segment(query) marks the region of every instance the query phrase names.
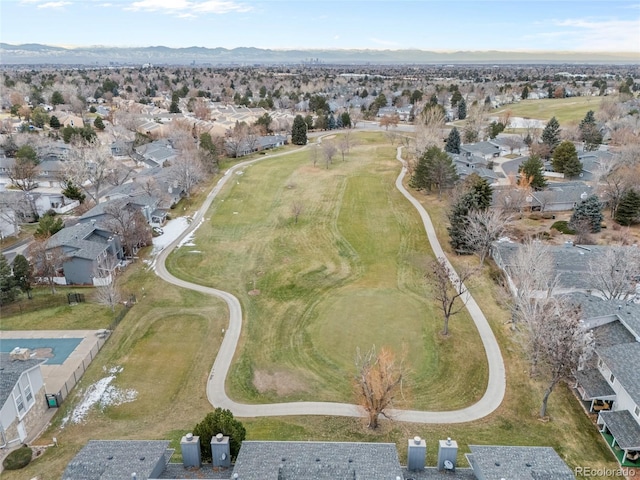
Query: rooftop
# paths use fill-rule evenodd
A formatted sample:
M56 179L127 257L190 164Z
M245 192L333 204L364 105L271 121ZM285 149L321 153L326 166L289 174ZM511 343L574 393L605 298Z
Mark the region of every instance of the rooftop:
M621 344L608 347L597 350L598 355L603 361L637 405L640 405L640 370L637 365L640 365L640 343L636 342L629 344Z
M618 410L620 411L601 412L600 416L613 436L614 436L619 447L623 449L640 450L640 426L629 410Z
M41 359L35 359L23 360L11 359L10 353L0 353L0 407L4 406L4 405L20 377L23 373L39 364L45 361Z

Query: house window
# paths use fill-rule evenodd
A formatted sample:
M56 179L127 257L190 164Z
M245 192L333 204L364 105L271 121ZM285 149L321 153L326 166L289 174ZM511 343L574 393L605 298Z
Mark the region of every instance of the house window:
M609 382L613 384L615 380L615 376L612 374L610 374L609 380L611 381Z
M18 411L19 414L21 414L25 412L25 408L22 396L23 395L19 394L15 398L16 404Z
M640 418L640 408L639 406L635 406L634 412L636 416Z
M24 390L26 400L28 404L32 401L33 397L30 385L27 385Z

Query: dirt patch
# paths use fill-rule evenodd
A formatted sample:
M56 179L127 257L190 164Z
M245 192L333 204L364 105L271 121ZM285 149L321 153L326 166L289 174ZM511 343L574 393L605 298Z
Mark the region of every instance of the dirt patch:
M258 370L254 372L253 384L260 393L264 393L269 391L274 392L279 396L284 396L299 392L308 391L306 383L290 372L283 371L269 372Z
M253 289L248 292L248 295L253 296L255 296L260 295L261 291L258 289Z

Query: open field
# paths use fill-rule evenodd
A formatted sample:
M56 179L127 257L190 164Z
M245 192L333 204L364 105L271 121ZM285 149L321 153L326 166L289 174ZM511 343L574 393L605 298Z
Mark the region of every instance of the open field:
M531 100L524 100L517 103L503 106L488 113L491 115L497 115L506 110L510 110L513 116L536 119L547 121L555 116L561 125L567 125L573 123L578 123L585 117L586 113L590 110L597 112L603 97L568 97L570 98Z
M426 291L421 265L431 254L417 214L393 186L401 164L394 160L393 149L370 144L376 136L367 135L345 162L337 161L328 169L312 166L304 154L281 160L268 160L245 170L212 208L210 220L197 231L193 247L183 247L170 257L169 269L179 277L232 291L241 301L246 312L246 329L236 365L227 382L233 399L257 402L308 400L349 402L353 399L351 379L356 370L353 364L357 349L365 350L386 345L412 359L408 384L415 386L408 404L411 408L438 410L461 408L480 398L486 385L486 363L479 338L470 319L461 314L449 339L439 338L443 323L433 304L425 299ZM454 358L464 354L473 358L468 367L456 369ZM297 224L289 210L295 201L305 205ZM211 256L196 252L217 252Z
M273 340L269 335L277 335L273 317L262 316L273 303L288 301L286 313L303 311L290 297L301 288L320 292L306 323L297 327L309 330L282 339L283 354L270 352L265 365L274 365L288 358L306 360L294 347L297 335L308 345L335 356L331 363L342 369L352 365L352 351L344 352L344 359L325 338L338 327L358 331L357 322L347 322L344 314L334 321L332 312L342 313L339 305L352 306L343 299L366 303L352 295L382 288L395 272L397 288L386 286L391 300L398 298L426 310L422 280L409 252L427 255L425 245L401 243L397 238L413 238L413 214L395 202L396 193L386 185L388 175L394 179L398 166L391 148L376 143L384 138L370 136L362 143L367 155L334 164L329 171L313 169L305 158L286 157L280 160L266 160L262 171L249 169L228 192L224 202L217 200L200 230L194 247L183 247L174 258L183 269L189 258L207 254L214 261L207 273L208 281L239 295L246 310L245 346L256 339ZM139 393L136 401L106 408L93 407L85 423L60 425L78 401L67 401L39 443L47 444L54 435L61 446L50 450L23 471L3 473L3 479L16 480L37 477L41 480L59 479L66 464L89 439L172 439L171 448L179 448L179 439L211 410L205 394L205 383L228 319L225 305L211 298L165 284L140 262L129 267L119 281L126 292L136 293L139 303L131 309L80 382L79 394L105 375L105 369L117 366L124 368L113 384L122 389L134 389ZM383 421L379 431L369 432L360 419L317 417L243 419L250 439L358 441L395 442L406 460L406 439L419 434L427 439L429 464L434 465L437 440L449 436L460 442L459 466L467 466L463 456L470 444L552 445L570 465L615 468L617 463L568 388L558 387L549 400L550 421L544 423L535 418L544 387L540 379L530 379L519 346L512 341L507 310L501 306L504 299L485 274L471 283L473 294L489 320L500 343L507 370L507 394L501 407L486 419L458 425L418 425ZM454 372L470 365L471 344L463 345L466 317L452 319L453 337L442 341L436 334L441 325L434 322L435 345L432 352L441 371L445 360L452 362L447 368ZM93 328L97 314L109 318L108 308L91 310L41 311L58 328ZM400 223L395 228L384 212L378 218L368 215L356 221L345 213L365 200L387 204ZM446 250L445 201L432 196L417 195L429 212ZM412 399L446 403L460 386L433 382L430 391L413 388ZM297 175L305 174L332 184L335 190L303 190ZM394 263L385 258L377 271L375 254L387 254L394 241L403 248L393 272L384 270ZM303 192L305 208L296 226L291 216L290 201ZM242 251L251 235L251 221L257 223L266 240ZM337 202L332 195L342 181L342 207L330 221L328 209ZM322 286L342 274L337 293L323 296ZM270 199L256 188L271 182L282 186ZM300 252L292 242L300 240L318 244L312 253ZM364 248L369 242L359 238L360 232L373 232L380 244ZM268 271L263 266L268 252L283 263ZM207 240L217 247L224 236L236 232L219 250L204 251ZM245 195L227 205L244 182L255 188L244 190ZM423 344L421 354L426 355L426 340L411 338L407 345ZM318 263L311 270L301 263L305 255ZM419 316L422 337L426 337L426 313ZM343 386L332 391L332 395L348 394L348 380ZM446 350L462 344L464 354L450 355ZM359 194L356 188L349 189L350 179L370 192ZM280 379L287 370L275 371L264 379ZM373 325L371 336L386 332L383 325ZM226 211L230 224L221 224L216 217ZM451 256L454 265L476 259ZM231 267L236 259L252 276ZM402 345L406 338L391 332L390 338ZM244 265L244 255L254 255L254 265ZM407 307L400 307L408 316L407 322L417 322ZM386 306L371 304L370 308L385 314ZM244 349L238 358L263 361L260 357L248 357ZM265 217L264 201L276 212ZM301 230L326 221L304 236ZM309 236L327 235L322 243L311 240ZM321 197L313 211L308 199ZM38 328L36 317L27 319L31 328ZM289 172L281 171L279 163L291 164ZM281 233L273 238L266 235L278 227ZM17 330L21 317L9 319ZM335 334L330 341L350 342ZM406 326L406 337L419 337ZM282 279L293 287L277 288ZM329 324L313 326L319 317ZM278 331L285 332L289 325L283 322ZM259 295L247 295L252 289L261 290ZM331 227L331 236L322 230ZM294 398L300 392L284 395ZM275 397L276 391L263 395ZM237 369L246 368L246 360Z

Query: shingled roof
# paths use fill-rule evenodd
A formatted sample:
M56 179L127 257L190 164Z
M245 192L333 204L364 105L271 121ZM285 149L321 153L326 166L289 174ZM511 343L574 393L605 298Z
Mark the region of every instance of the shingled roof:
M502 446L487 446L469 445L471 453L466 455L477 477L486 480L515 479L524 480L528 479L537 480L574 480L575 476L571 470L559 456L552 447Z
M9 353L0 353L0 407L4 406L5 403L22 374L41 363L42 363L46 360L39 359L17 360L12 359Z
M597 351L598 355L603 361L625 390L636 404L640 406L640 367L640 343L635 342L630 344L622 344L600 349Z

